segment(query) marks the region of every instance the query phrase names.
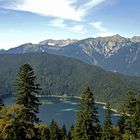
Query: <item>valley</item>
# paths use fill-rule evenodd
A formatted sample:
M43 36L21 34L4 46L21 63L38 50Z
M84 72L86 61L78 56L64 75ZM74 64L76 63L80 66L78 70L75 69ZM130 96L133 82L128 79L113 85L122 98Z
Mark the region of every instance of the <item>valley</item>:
M14 94L14 84L16 77L18 71L20 66L26 63L30 64L34 67L37 78L42 88L41 95L61 95L80 96L82 91L86 86L90 86L95 96L97 101L103 102L110 101L112 107L118 110L121 110L121 106L125 93L129 91L134 91L139 93L140 89L139 84L140 86L140 78L138 77L126 76L118 73L114 73L109 71L106 71L98 67L92 65L86 64L80 61L62 56L52 55L45 53L28 53L24 54L1 54L0 57L0 95L3 96L10 94L10 95Z

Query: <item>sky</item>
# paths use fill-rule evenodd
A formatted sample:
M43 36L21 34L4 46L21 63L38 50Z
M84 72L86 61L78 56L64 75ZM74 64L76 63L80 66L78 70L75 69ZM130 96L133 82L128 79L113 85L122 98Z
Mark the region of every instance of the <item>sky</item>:
M65 39L69 38L74 39L83 39L85 38L103 36L101 37L116 35L114 34L119 34L125 37L140 36L140 0L0 0L0 49L7 49L18 46L25 43L37 43L40 41L48 39Z

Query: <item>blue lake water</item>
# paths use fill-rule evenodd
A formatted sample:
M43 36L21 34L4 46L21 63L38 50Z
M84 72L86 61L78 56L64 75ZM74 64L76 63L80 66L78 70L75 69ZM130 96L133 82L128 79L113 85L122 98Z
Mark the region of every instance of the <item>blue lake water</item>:
M48 124L48 126L53 119L60 125L62 125L64 123L68 129L69 129L74 122L74 121L76 117L76 112L78 107L78 103L80 100L81 99L73 98L68 98L64 99L59 97L41 97L40 100L43 104L39 107L39 117L41 121L42 119L42 123ZM97 104L99 116L99 119L101 123L102 124L104 120L104 112L105 110L101 104ZM10 97L4 100L6 105L10 105L14 104L15 100L14 102L15 98L14 97ZM115 116L114 117L115 112L112 112L112 120L113 124L117 124L116 123L119 117Z

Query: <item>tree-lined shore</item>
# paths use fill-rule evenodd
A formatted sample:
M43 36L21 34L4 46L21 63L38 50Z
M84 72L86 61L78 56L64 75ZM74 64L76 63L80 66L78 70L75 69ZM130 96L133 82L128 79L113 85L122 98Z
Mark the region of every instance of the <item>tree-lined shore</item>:
M37 80L40 84L42 88L41 95L63 95L65 94L71 96L81 96L82 91L84 87L89 86L94 93L94 98L95 96L96 101L105 102L109 100L112 108L116 109L121 112L124 95L128 90L136 91L139 95L140 87L140 78L138 77L128 76L117 73L109 72L111 71L106 71L98 67L86 64L80 61L61 56L53 55L45 53L27 53L25 54L6 54L0 55L0 96L13 95L15 94L14 85L17 74L20 66L26 63L30 64L34 69L35 74L37 78Z

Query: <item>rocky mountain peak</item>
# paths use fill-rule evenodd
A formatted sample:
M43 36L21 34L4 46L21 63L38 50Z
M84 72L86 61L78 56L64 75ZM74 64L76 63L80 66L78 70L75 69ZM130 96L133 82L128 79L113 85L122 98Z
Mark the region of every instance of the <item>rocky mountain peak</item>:
M0 51L6 51L4 49L0 49Z
M118 34L114 35L111 37L114 38L118 39L125 38Z
M0 54L5 52L5 50L4 49L0 49Z
M87 55L92 56L94 52L96 52L105 57L106 58L108 58L115 54L122 48L126 46L129 46L131 43L130 39L128 38L123 37L117 34L112 36L107 37L103 37L91 38L85 39L81 44L83 50Z
M113 35L111 38L111 41L115 42L119 42L117 43L121 42L125 42L130 40L130 39L123 37L118 34L115 34L117 35Z
M30 43L27 43L23 44L17 47L31 48L36 46L36 44Z
M39 45L43 45L54 46L63 47L71 44L79 40L72 39L60 40L47 39L49 40L46 40L39 42Z
M131 41L136 42L140 42L140 36L135 36L131 38Z

